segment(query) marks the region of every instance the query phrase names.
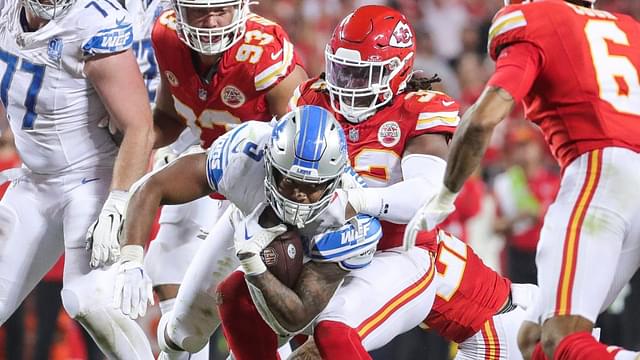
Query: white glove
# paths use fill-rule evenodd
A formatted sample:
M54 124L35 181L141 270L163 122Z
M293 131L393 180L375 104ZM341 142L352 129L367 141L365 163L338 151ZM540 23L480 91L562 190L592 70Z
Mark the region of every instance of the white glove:
M455 209L454 203L457 193L453 193L443 186L438 194L421 207L406 226L403 242L404 249L408 250L415 245L416 238L419 231L431 231L451 214Z
M239 209L235 209L231 216L231 221L234 228L234 244L236 255L239 259L244 270L247 275L258 275L266 271L266 266L263 262L260 256L260 252L278 236L286 232L287 228L283 223L270 228L263 228L258 222L260 217L267 205L266 203L261 203L245 218Z
M154 171L168 164L179 156L172 150L171 146L166 146L156 150L154 157L153 169Z
M139 317L143 317L146 313L147 307L147 302L154 306L154 301L151 280L144 271L143 264L143 250L142 246L136 245L127 245L122 248L122 255L118 265L118 273L116 277L113 302L114 308L119 308L123 314L128 316L134 320Z
M111 121L109 116L105 116L105 117L101 119L98 123L98 127L101 128L108 128L109 133L113 136L118 134L119 130L116 125L114 121Z
M115 263L118 259L120 255L119 235L121 228L128 199L128 191L113 190L110 194L103 206L98 218L88 229L86 237L86 249L91 252L90 266L94 268Z

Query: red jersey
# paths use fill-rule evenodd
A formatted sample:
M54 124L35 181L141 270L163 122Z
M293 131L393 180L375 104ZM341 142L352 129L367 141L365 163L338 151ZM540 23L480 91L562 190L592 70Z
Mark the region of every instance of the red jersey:
M459 121L458 113L459 107L458 103L444 93L432 91L420 91L397 95L387 106L383 107L367 120L357 124L347 122L342 116L333 110L329 94L325 91L325 81L315 77L298 86L289 106L316 105L331 111L342 126L346 135L350 162L355 171L372 187L386 187L402 181L401 161L407 143L413 138L424 134L437 133L452 135ZM405 225L397 224L381 221L384 235L378 246L379 250L402 246ZM434 237L420 237L417 242L432 240Z
M431 311L424 322L430 328L435 330L446 339L460 343L477 333L486 321L492 318L506 303L511 290L511 282L486 266L470 247L460 240L440 231L436 262L436 267L439 278L439 283L434 303Z
M268 91L289 75L300 62L292 44L284 30L278 24L254 14L249 17L246 23L245 36L222 54L215 71L208 82L203 80L193 64L194 52L180 40L176 31L176 20L174 11L167 11L158 18L152 32L152 42L160 71L167 77L177 113L183 118L185 124L199 132L203 147L207 147L219 136L227 131L227 126L250 120L271 121L272 115L269 110L266 95Z
M540 126L555 158L563 168L579 155L592 150L612 146L628 148L640 152L640 82L638 74L640 69L640 24L629 16L585 8L559 0L546 0L504 7L495 17L489 33L489 51L492 58L497 61L496 72L488 83L508 90L516 101L523 99L527 118Z

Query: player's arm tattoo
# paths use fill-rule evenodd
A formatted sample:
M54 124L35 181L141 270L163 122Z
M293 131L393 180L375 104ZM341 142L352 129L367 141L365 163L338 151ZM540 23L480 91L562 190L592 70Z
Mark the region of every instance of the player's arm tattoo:
M308 262L304 266L299 279L293 290L285 286L273 275L268 271L256 276L247 276L248 281L260 289L269 308L281 326L292 332L300 330L309 324L326 306L341 283L347 272L338 267L336 263L324 263Z
M460 124L453 137L447 163L444 184L450 191L459 192L464 182L473 172L481 162L495 127L499 123L510 113L514 103L512 96L505 90L498 87L488 86L473 106L466 111Z

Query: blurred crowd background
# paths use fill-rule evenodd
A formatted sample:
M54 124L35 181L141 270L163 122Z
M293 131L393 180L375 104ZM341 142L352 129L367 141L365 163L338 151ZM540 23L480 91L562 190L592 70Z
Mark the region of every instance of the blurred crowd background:
M548 151L539 131L525 120L521 109L515 109L512 115L496 133L482 167L466 185L456 205L457 210L446 222L447 229L468 241L488 265L516 282L536 283L535 249L544 214L555 195L559 182L559 171ZM492 71L493 63L486 55L486 40L492 17L503 4L502 0L263 0L253 6L254 12L278 22L286 29L303 58L309 76L319 75L324 69L324 48L339 20L356 7L366 4L385 4L400 9L411 21L417 33L417 54L414 68L423 72L417 76L438 75L443 81L434 86L461 101L463 111L475 101ZM62 286L62 264L60 261L29 297L8 323L0 328L0 359L102 359L100 353L78 324L68 318L61 309L59 292ZM638 273L615 303L599 319L603 341L640 351L640 279ZM373 354L375 359L449 359L455 352L455 344L448 344L426 329L415 329ZM640 20L640 0L598 0L597 8L628 13ZM10 132L4 132L0 140L0 170L17 166L20 162L14 150ZM152 311L141 321L153 341L159 312ZM212 342L212 359L226 359L224 341L217 335ZM0 197L6 187L0 185Z

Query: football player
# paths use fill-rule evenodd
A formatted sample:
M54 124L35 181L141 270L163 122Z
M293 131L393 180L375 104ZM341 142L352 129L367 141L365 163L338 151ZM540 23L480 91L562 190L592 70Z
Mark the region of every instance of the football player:
M283 334L304 328L325 305L348 270L365 267L371 262L380 234L379 222L369 216L357 215L345 226L344 205L336 192L346 178L351 178L350 183L358 182L353 172L344 174L347 160L344 134L329 112L319 107L307 106L293 111L285 116L272 128L267 124L252 122L244 124L217 140L207 154L201 153L182 157L145 180L131 199L124 231L126 244L123 248L123 258L130 247L138 247L148 235L154 209L161 203L181 203L214 191L225 196L241 211L242 216L232 215L234 209L228 209L212 230L211 234L194 259L180 289L175 309L177 324L161 321L162 339L170 345L194 352L203 346L217 325L215 313L216 300L215 289L219 282L240 264L254 286L250 289L260 312ZM287 289L268 272L259 255L259 251L286 228L282 225L273 226L257 221L263 210L274 214L283 222L297 227L307 242L307 255L315 263L305 266L299 284L304 291ZM250 306L244 306L257 318L257 322L242 321L245 331L267 330L272 347L270 355L275 356L277 339L251 303L246 283L242 279L242 288L235 288L236 281L229 282L232 287L222 294L223 304L236 302L236 291L244 290ZM144 291L144 285L135 275L122 279L125 297L117 299L125 307L138 307L138 294ZM281 308L273 305L273 292L298 300L299 307L288 308L290 317L283 320ZM427 254L419 266L428 274L429 263ZM432 295L425 297L424 302L434 301ZM321 234L328 229L337 229L329 234ZM235 254L233 250L234 232L236 237ZM222 316L231 315L221 309Z
M429 90L432 79L412 79L415 53L415 33L405 16L395 10L382 6L362 6L347 16L336 28L325 52L326 70L325 76L311 79L299 87L291 101L291 106L311 104L331 109L346 133L350 159L355 171L364 178L369 187L347 190L348 201L355 211L377 217L382 220L383 236L378 246L379 250L394 252L401 246L404 227L422 203L435 194L434 186L441 181L446 163L449 138L457 126L459 106L456 101L445 94ZM319 317L314 336L323 358L367 358L366 350L375 349L406 329L395 328L394 319L400 318L405 305L411 306L411 295L416 288L388 287L375 296L371 296L378 280L362 283L358 290L343 296L340 292ZM376 275L383 280L388 276L398 279L404 279L407 273L396 273L388 267ZM421 237L427 244L438 236L435 231Z
M527 117L541 127L552 152L562 169L563 176L558 196L546 214L536 257L541 294L537 305L539 322L542 326L541 343L533 353L536 358L573 359L613 359L632 358L638 355L619 349L610 351L590 334L597 315L610 304L640 265L640 195L635 189L640 183L640 126L636 125L640 117L640 41L638 22L626 15L593 9L594 0L531 1L507 6L496 15L489 33L489 53L496 62L496 69L482 95L466 114L463 124L454 138L444 183L438 196L433 199L417 214L407 235L422 228L432 228L453 210L453 201L464 181L478 165L495 126L508 115L514 103L523 100ZM598 262L611 271L602 271L591 264Z
M431 311L420 326L435 331L446 339L458 343L456 359L462 360L495 359L522 359L517 342L518 329L526 318L529 308L537 294L537 286L530 284L514 284L485 265L469 245L451 235L441 231L438 237L438 244L435 263L438 281L434 285L436 289L436 297ZM292 359L320 359L320 353L311 338L292 355Z
M152 35L152 41L160 72L160 85L157 91L154 119L158 133L167 136L156 141L156 146L164 146L174 141L186 126L193 130L184 132L180 140L181 146L173 147L174 156L199 138L201 145L206 148L219 136L246 119L268 121L274 116L278 117L287 112L287 102L296 86L307 78L296 52L285 31L275 23L250 12L249 0L172 0L173 10L163 13L155 24ZM206 198L184 205L163 207L160 219L160 229L155 241L151 243L144 268L148 271L159 299L163 316L169 317L177 291L188 266L209 230L224 211L229 202ZM160 160L172 158L166 149L160 152ZM206 358L208 351L204 348L201 356Z
M153 142L152 119L146 90L132 51L132 25L127 12L116 2L108 0L51 0L0 1L0 99L6 110L19 155L24 164L21 172L0 202L0 217L2 221L0 260L0 325L5 321L64 251L65 264L62 298L66 312L84 326L109 358L130 359L152 359L152 354L147 339L137 324L112 307L113 271L101 266L115 261L119 251L117 234L129 186L145 172ZM98 121L109 116L125 134L119 150L106 129L97 128ZM89 254L85 250L85 235L89 231Z

